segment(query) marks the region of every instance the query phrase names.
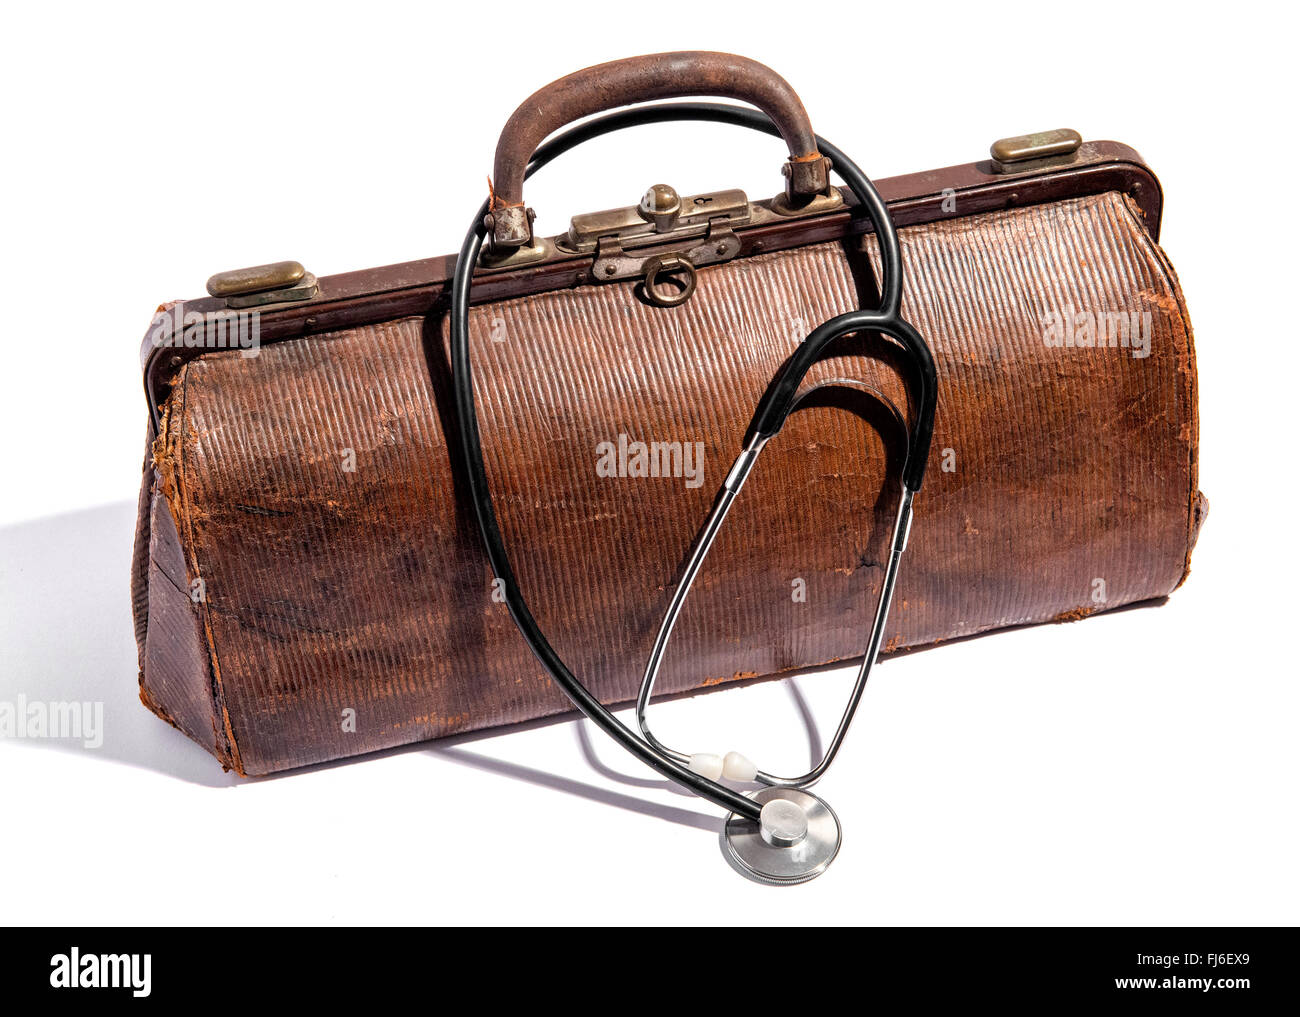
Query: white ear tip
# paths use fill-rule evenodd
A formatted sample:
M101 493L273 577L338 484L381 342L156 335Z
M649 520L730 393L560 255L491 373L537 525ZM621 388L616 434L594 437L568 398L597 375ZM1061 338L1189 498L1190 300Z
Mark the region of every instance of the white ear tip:
M726 779L742 782L754 781L758 773L756 765L743 755L734 751L729 751L722 761L722 774Z
M688 766L691 771L707 779L716 781L723 775L724 767L723 759L716 754L704 753L691 754Z

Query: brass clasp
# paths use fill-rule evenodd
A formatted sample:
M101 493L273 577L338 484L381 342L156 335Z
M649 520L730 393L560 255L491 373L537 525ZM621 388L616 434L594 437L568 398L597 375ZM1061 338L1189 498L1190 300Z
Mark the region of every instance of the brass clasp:
M646 191L638 205L573 217L568 233L554 241L558 250L574 253L593 253L592 278L600 283L643 277L646 298L658 306L671 307L684 303L695 290L697 268L730 260L740 253L741 244L733 228L751 222L751 207L744 192L736 189L682 197L669 185L657 184ZM660 284L660 276L682 275L684 279L675 291ZM674 248L664 251L665 245L675 243Z
M310 273L297 261L284 261L218 273L209 278L205 287L211 296L225 299L228 308L247 308L264 306L269 304L307 300L316 295L318 289L316 277Z
M638 205L573 216L568 233L555 239L558 249L572 253L593 253L601 243L616 239L620 247L625 250L677 240L705 237L720 222L731 228L750 223L751 208L744 190L735 189L681 197L668 185L658 184L648 189ZM597 271L597 278L606 278L605 272Z
M999 173L1018 173L1071 163L1076 159L1082 143L1081 134L1071 129L1059 129L1001 139L993 143L990 150L994 170Z

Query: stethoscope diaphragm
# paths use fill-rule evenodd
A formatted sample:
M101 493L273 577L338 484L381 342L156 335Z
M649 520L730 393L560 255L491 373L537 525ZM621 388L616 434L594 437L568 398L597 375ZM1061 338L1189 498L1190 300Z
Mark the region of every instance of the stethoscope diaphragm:
M750 797L763 806L759 821L733 813L728 816L722 832L723 846L730 860L748 877L771 884L792 885L808 881L821 874L835 858L841 844L841 830L838 818L829 805L812 793L798 788L775 786L756 790Z

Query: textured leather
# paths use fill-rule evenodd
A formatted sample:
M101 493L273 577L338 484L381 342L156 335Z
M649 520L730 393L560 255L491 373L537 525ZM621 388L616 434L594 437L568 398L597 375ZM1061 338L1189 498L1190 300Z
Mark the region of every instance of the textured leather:
M217 352L186 364L167 400L144 498L152 522L138 534L136 599L144 702L241 773L257 774L569 710L568 703L529 654L493 589L446 433L453 425L444 320L409 318L266 346L255 360ZM1196 491L1196 380L1190 324L1174 274L1125 196L1107 194L903 229L904 314L931 343L939 373L939 406L932 454L885 639L889 652L1017 625L1066 619L1167 595L1184 579L1204 506ZM871 241L864 254L836 243L765 254L702 270L695 297L673 310L638 302L631 284L578 287L474 308L471 326L482 436L499 519L523 589L554 646L605 703L630 700L691 541L737 451L754 405L778 366L812 325L871 300ZM871 399L830 390L798 412L766 450L690 595L658 685L667 694L851 658L864 651L896 499L897 453ZM1150 356L1119 348L1056 348L1044 342L1044 315L1063 312L1151 312ZM703 483L676 477L598 477L599 444L629 440L703 443ZM902 358L889 340L872 336L817 368L813 380L860 378L905 409Z

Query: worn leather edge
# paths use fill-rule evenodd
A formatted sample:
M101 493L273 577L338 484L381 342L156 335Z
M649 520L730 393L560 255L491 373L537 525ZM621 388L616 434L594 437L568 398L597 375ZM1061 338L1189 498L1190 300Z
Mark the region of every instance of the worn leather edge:
M143 687L144 674L146 663L146 640L148 625L148 598L152 503L154 495L154 469L152 455L151 426L146 431L146 437L142 468L141 485L137 503L137 519L132 558L131 591L133 624L138 651L139 677Z
M181 539L181 547L192 549L187 557L182 549L181 566L188 582L201 578L200 568L192 550L196 545L190 508L186 494L185 464L178 450L183 447L179 430L184 427L187 370L183 370L172 385L172 395L165 404L159 434L151 449L158 483L154 487L153 498L162 498ZM192 608L201 629L208 666L207 680L212 737L211 749L224 769L233 769L242 776L246 776L226 706L218 656L206 601L200 599ZM169 716L145 691L142 669L142 701L154 712L198 741L204 743Z
M1154 261L1166 275L1166 282L1176 304L1187 342L1186 350L1181 354L1185 365L1182 374L1186 377L1187 425L1190 429L1189 442L1189 472L1187 545L1182 576L1172 589L1176 590L1181 587L1191 573L1191 557L1198 540L1200 531L1209 511L1209 501L1199 489L1199 383L1195 353L1194 332L1184 293L1172 262L1162 247L1145 228L1142 213L1134 201L1127 197L1123 205L1137 226L1141 227L1136 233L1147 247Z

